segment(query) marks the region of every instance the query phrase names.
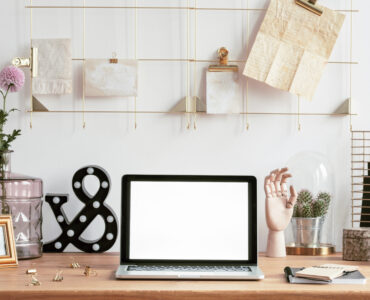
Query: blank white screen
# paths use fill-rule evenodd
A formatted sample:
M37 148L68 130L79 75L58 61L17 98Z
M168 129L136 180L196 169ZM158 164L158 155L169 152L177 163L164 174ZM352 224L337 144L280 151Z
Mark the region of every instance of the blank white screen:
M130 243L130 259L197 260L248 260L248 183L224 182L131 182Z

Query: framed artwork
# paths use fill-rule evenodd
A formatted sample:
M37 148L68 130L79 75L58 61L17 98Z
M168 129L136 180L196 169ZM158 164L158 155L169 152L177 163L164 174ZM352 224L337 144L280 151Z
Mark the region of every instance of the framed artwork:
M17 255L15 243L13 227L12 223L12 219L10 215L1 215L0 218L0 267L9 267L18 265Z

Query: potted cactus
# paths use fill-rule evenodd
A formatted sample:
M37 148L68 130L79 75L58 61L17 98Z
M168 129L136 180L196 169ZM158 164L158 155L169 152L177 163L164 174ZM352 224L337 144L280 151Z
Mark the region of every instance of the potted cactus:
M294 239L296 246L311 247L320 247L320 236L322 227L325 220L325 217L328 211L331 200L331 195L325 192L319 192L315 198L309 190L301 190L298 195L297 202L294 207L293 218L292 217L293 233Z

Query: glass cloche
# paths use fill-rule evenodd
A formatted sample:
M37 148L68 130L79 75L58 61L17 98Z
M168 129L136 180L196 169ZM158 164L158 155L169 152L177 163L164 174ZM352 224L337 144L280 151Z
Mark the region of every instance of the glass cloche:
M295 188L298 195L291 222L285 233L287 246L287 254L302 255L328 255L335 251L333 243L333 226L334 222L333 217L333 201L335 200L334 173L330 162L325 155L315 152L301 152L290 158L287 164L289 171L294 177L289 181Z

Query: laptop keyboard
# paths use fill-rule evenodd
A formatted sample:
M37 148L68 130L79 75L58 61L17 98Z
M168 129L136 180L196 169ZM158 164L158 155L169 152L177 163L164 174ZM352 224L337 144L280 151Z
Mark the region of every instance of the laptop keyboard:
M187 265L181 266L175 265L177 266L171 265L135 265L131 266L128 266L128 271L160 271L179 272L177 271L184 272L251 272L250 267L246 266L191 266Z

